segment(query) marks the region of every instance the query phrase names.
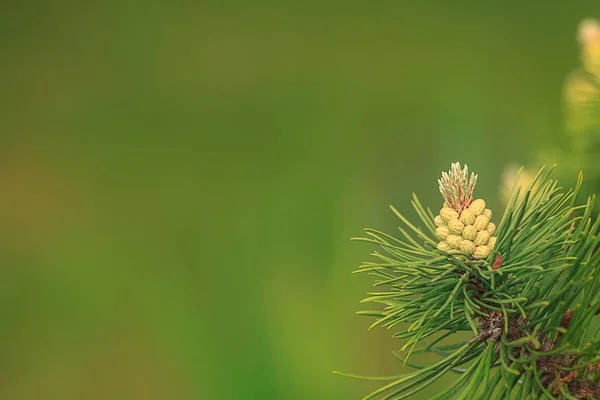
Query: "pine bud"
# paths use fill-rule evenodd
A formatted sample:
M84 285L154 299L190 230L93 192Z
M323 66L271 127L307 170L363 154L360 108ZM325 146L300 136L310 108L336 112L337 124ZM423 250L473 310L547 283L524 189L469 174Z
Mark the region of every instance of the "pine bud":
M442 251L448 252L451 248L446 241L442 241L438 243L437 248Z
M434 223L436 227L440 227L441 226L446 225L445 221L438 215L434 217Z
M436 233L439 238L443 240L450 234L449 228L446 226L440 226L436 229Z
M442 177L438 180L440 192L444 200L443 207L434 219L434 223L436 227L436 235L440 238L437 248L450 254L461 254L469 256L473 259L482 259L488 257L496 240L492 235L496 229L496 225L490 222L492 215L492 211L486 208L486 202L482 199L472 200L477 177L474 173L469 175L467 167L461 168L459 163L453 163L450 171L442 173Z
M487 227L489 222L489 218L484 215L479 215L476 219L474 224L473 226L479 231L485 230Z
M474 251L476 247L472 241L466 240L462 240L459 245L459 247L460 251L466 254L471 255Z
M451 234L447 236L445 241L447 242L450 247L455 249L459 248L460 243L463 239L460 237L462 236L454 235Z
M457 211L451 208L450 208L445 207L440 210L440 214L441 218L445 221L449 221L458 218L458 214Z
M444 199L446 205L460 213L463 210L468 207L472 200L473 193L478 176L473 173L469 175L468 168L466 165L462 169L459 162L451 164L451 169L447 172L442 172L442 177L438 180L440 193Z
M462 233L465 226L461 221L457 219L453 219L448 222L448 226L450 233L454 234L459 235Z
M476 239L474 240L474 244L478 246L487 244L490 237L490 235L488 231L484 230L478 233Z
M486 204L484 200L482 199L477 199L472 202L469 207L477 217L478 216L480 215L484 212Z
M460 218L463 224L466 225L472 225L474 222L476 217L473 211L467 208L461 213L461 217Z
M490 254L491 250L489 246L486 245L476 246L474 253L473 252L473 257L477 259L483 259L487 257Z
M462 237L466 240L474 241L478 233L476 228L471 225L467 225L464 229L462 233Z

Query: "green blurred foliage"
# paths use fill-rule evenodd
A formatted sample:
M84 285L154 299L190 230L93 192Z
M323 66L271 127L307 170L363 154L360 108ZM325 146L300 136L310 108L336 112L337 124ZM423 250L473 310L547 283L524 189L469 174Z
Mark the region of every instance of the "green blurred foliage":
M565 137L561 144L554 143L541 153L538 161L544 163L548 155L553 155L569 165L571 176L578 170L585 170L583 191L595 193L600 190L600 166L598 162L600 154L600 24L597 20L589 18L582 21L578 28L578 39L580 47L580 65L570 73L565 83L564 97L565 111ZM600 204L595 205L596 212L600 212Z
M368 226L392 232L397 223L387 204L407 214L412 191L434 209L442 203L435 184L440 171L458 159L479 173L478 193L497 211L501 169L509 162L524 162L539 146L562 140L561 93L565 75L577 65L576 26L597 4L593 0L551 5L546 2L325 2L284 3L264 2L13 2L0 14L0 127L0 244L3 269L0 281L0 397L8 399L357 399L379 385L332 376L332 369L370 375L394 375L403 370L390 351L399 347L386 330L365 331L371 321L354 315L370 280L349 274L372 249L347 240Z

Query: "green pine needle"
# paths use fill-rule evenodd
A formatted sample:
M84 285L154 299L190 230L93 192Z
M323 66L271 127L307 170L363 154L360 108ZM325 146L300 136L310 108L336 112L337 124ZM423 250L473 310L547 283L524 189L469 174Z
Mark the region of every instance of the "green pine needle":
M414 372L398 376L365 379L394 380L364 398L396 400L412 397L421 398L418 393L449 372L460 374L451 386L441 390L433 399L499 399L578 398L576 382L595 385L600 379L596 366L600 358L600 329L590 330L593 319L600 309L600 274L596 273L599 262L600 219L592 217L594 196L581 205L576 203L582 180L581 175L575 188L565 191L550 176L553 168L542 168L529 186L522 191L515 181L510 200L496 231L497 243L486 260L474 260L463 255L451 255L438 249L432 212L422 206L415 194L412 201L419 222L415 224L391 207L401 223L398 237L372 229L365 229L366 237L354 239L378 245L372 260L362 264L356 272L365 272L374 277L376 290L362 301L377 304L378 309L358 313L376 318L370 328L383 327L393 330L393 337L403 341L400 353L394 354L402 363L415 368ZM429 353L443 358L430 366L410 362L411 355ZM450 340L459 332L471 332L471 341L439 345L440 340ZM468 179L467 170L455 168L464 187L474 186L475 177ZM452 195L448 177L442 178L440 186ZM501 254L501 268L493 267L497 256ZM458 201L472 192L455 196ZM359 376L335 372L347 376Z

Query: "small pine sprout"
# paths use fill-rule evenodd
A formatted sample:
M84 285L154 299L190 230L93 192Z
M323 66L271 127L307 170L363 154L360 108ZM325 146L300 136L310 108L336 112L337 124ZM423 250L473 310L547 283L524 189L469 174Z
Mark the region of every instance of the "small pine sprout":
M477 175L473 173L469 174L467 165L462 168L458 162L452 164L450 171L442 173L442 177L438 180L440 192L444 200L443 206L438 215L434 217L435 232L439 239L438 249L452 254L461 253L469 255L472 259L479 259L486 258L489 254L493 245L487 245L496 229L496 225L490 222L492 214L491 210L486 208L486 203L484 199L473 200L473 195L477 179Z
M471 204L473 194L477 179L477 175L473 173L469 176L467 164L462 169L459 162L457 162L452 164L449 172L442 172L442 178L438 180L440 193L449 207L460 213Z
M600 24L595 19L587 18L580 22L578 30L578 40L581 45L585 46L596 41L600 40Z
M578 38L581 45L581 60L585 70L596 77L600 76L600 25L598 21L589 18L582 21L579 27Z

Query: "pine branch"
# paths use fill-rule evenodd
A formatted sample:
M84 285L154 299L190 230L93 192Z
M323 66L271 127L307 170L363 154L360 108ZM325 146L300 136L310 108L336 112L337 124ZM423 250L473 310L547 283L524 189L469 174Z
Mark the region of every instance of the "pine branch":
M379 310L362 312L377 318L370 328L384 327L396 332L392 335L403 343L397 356L404 364L416 368L413 372L392 378L390 383L365 398L404 399L431 385L448 371L461 374L451 385L436 395L433 399L538 399L600 399L600 328L592 329L592 320L600 311L600 275L597 270L600 254L596 249L600 241L600 219L591 220L594 196L581 205L575 204L582 177L574 190L564 191L550 176L551 170L542 169L528 187L522 189L515 180L511 199L497 228L483 199L473 200L476 178L457 163L438 181L445 205L434 219L430 209L425 210L415 195L412 202L424 228L419 227L392 208L403 224L399 229L400 238L370 229L366 230L367 237L357 239L379 245L380 251L372 253L376 260L363 263L357 271L374 276L377 289L364 300L384 307ZM410 360L411 354L429 353L442 358L430 366L415 365ZM471 330L473 336L466 342L452 342L455 333Z

